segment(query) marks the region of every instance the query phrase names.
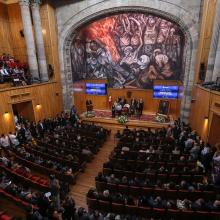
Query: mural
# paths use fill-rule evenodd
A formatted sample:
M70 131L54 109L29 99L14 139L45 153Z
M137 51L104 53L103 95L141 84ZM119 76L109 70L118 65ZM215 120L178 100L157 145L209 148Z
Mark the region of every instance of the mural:
M71 58L74 82L84 79L102 79L107 78L109 83L109 87L116 88L144 88L142 89L152 88L153 80L157 79L166 80L183 80L183 75L182 60L184 45L184 36L179 26L172 22L156 16L138 13L123 13L100 19L78 30L71 46Z

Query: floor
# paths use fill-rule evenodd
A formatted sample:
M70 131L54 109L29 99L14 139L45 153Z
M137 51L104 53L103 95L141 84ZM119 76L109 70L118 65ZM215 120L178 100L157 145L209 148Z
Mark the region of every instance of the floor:
M95 187L95 178L99 171L102 171L103 165L104 162L108 161L108 158L111 152L114 148L114 134L116 133L117 129L120 129L120 127L112 126L103 126L109 129L111 129L111 135L110 135L105 143L98 153L92 161L92 162L88 163L84 172L79 174L76 181L76 184L70 187L70 194L74 199L76 203L76 207L82 207L87 208L86 199L86 195L88 191L91 187Z

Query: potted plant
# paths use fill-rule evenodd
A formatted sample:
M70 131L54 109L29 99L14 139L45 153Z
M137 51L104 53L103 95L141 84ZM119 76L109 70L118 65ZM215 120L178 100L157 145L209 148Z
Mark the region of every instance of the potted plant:
M124 115L122 115L118 117L118 122L121 124L126 124L126 123L128 120L126 116Z

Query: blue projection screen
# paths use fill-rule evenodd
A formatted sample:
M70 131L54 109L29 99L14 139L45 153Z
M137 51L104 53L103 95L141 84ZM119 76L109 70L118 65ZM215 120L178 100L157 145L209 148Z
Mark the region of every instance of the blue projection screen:
M96 83L86 83L86 94L93 95L106 95L106 84Z
M165 86L161 85L163 86L154 86L153 91L153 98L164 99L176 99L178 98L178 94L179 90L178 86Z

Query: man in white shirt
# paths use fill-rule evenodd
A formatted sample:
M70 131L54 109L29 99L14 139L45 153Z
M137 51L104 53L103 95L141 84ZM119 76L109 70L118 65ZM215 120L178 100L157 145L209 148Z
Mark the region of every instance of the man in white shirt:
M3 133L0 139L0 145L5 148L8 148L10 145L9 137L4 135Z
M209 146L207 145L205 145L201 152L201 155L205 156L206 154L210 153L211 150Z
M14 121L16 125L17 125L17 124L19 120L18 121L18 116L16 115L14 115Z
M20 144L18 139L17 138L15 134L12 134L10 131L9 136L9 138L13 146L18 146Z
M188 138L185 142L185 150L188 151L192 148L194 144L194 140L190 137L188 137Z

